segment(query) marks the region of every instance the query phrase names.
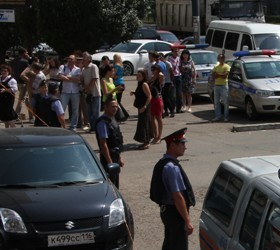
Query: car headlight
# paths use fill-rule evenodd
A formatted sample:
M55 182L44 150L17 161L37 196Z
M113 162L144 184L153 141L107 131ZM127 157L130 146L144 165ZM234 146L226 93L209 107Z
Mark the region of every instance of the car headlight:
M274 94L275 96L274 91L264 90L256 90L256 94L261 97L265 97L274 96Z
M117 226L121 224L125 221L125 215L124 206L122 201L119 197L118 199L114 200L110 206L109 223L109 228L111 228Z
M18 213L10 209L5 208L1 208L0 210L0 214L4 230L7 232L14 233L19 233L26 234L27 232L26 226L25 225Z

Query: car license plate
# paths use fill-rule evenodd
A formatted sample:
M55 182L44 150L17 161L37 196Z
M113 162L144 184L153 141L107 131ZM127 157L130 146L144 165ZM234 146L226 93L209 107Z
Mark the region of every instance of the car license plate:
M209 76L210 72L208 71L206 72L202 72L202 77L204 78Z
M94 232L86 232L84 233L65 234L55 235L49 235L48 238L48 247L63 246L70 245L87 244L96 242L94 236L95 238Z

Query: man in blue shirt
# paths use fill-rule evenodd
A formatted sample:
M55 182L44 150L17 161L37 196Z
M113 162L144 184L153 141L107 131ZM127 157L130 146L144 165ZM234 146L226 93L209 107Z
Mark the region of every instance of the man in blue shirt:
M186 148L186 140L184 136L187 129L184 128L162 139L166 140L167 150L162 159L156 164L154 169L151 183L150 198L160 206L160 216L165 228L165 236L162 248L162 250L188 250L188 235L192 234L194 229L189 216L189 207L195 205L195 197L190 183L187 176L177 158L184 155Z

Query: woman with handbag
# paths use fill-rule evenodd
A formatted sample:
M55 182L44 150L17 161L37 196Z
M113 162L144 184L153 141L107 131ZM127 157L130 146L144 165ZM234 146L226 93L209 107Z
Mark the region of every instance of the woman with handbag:
M139 70L136 77L138 83L135 92L131 92L130 95L134 95L135 97L134 105L138 110L138 118L136 131L134 136L134 140L139 142L142 143L138 148L144 150L149 148L151 138L153 137L152 129L151 125L150 102L152 98L151 91L150 93L149 85L147 84L145 71L141 70Z

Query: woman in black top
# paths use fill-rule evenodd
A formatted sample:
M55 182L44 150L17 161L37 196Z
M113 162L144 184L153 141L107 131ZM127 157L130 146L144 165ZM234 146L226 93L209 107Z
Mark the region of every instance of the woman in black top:
M135 97L134 105L138 110L138 119L136 131L134 136L134 140L135 140L142 143L144 143L139 146L139 149L147 149L149 148L149 144L153 134L152 131L151 125L150 108L150 102L152 97L150 91L149 86L146 81L146 76L144 71L143 70L139 70L136 77L138 83L137 87L135 91L130 93L132 96L134 93Z

